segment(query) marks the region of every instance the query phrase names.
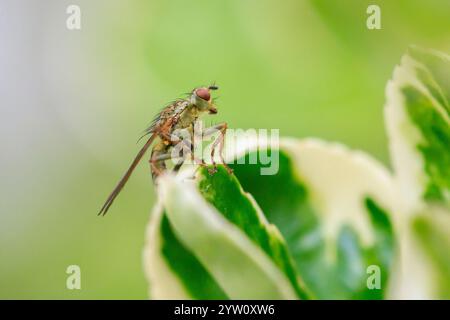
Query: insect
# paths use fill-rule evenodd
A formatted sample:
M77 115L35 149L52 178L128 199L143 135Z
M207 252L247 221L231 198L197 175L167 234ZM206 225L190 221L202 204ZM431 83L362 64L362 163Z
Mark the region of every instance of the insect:
M154 119L150 126L146 129L144 137L149 135L148 140L139 152L130 166L107 199L100 211L98 215L105 215L115 199L127 182L136 167L154 141L158 141L153 146L150 159L150 165L153 181L156 182L159 175L167 170L166 161L172 158L171 151L176 144L181 143L188 143L192 159L202 166L206 166L205 162L201 159L195 159L192 148L193 144L174 135L175 130L187 129L193 140L193 134L195 121L204 113L215 114L218 112L211 95L211 91L219 90L215 84L210 86L195 88L186 99L178 99L165 107L161 111ZM227 128L227 123L220 123L204 130L204 137L218 131L220 133L217 139L213 143L211 149L211 159L214 168L208 170L212 175L216 170L216 164L214 160L215 150L219 149L219 158L229 173L233 172L225 162L222 155L225 135ZM182 157L172 169L175 173L180 169L186 157Z

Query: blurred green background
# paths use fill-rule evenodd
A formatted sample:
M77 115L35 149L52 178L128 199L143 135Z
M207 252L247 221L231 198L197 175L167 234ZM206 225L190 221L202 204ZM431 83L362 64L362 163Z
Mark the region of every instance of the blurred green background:
M1 144L0 263L0 298L88 298L147 299L147 285L142 269L142 251L146 226L155 197L147 161L142 163L106 217L101 218L96 215L103 202L139 149L136 140L155 114L164 104L197 86L216 82L220 87L219 114L204 120L214 122L227 121L230 128L279 128L282 136L313 136L344 143L366 151L388 165L387 144L383 121L384 90L395 65L411 43L450 52L450 4L449 0L346 1L300 0L154 1L135 0L57 1L7 1L0 3L0 67ZM82 290L66 290L66 267L72 264L81 266ZM82 14L82 30L68 31L66 26L68 4L79 4ZM368 4L377 4L381 7L382 30L368 30L366 26Z

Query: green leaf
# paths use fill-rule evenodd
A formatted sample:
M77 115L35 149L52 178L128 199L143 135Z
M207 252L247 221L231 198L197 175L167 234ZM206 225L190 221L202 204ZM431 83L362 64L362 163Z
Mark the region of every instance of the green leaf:
M412 47L402 59L387 87L387 102L385 108L386 123L396 182L402 196L401 236L400 247L401 255L398 256L398 266L391 297L402 299L448 299L450 295L450 261L447 256L450 251L450 238L448 232L450 228L450 67L450 57L440 52Z
M155 299L227 299L227 295L223 291L208 272L191 252L176 237L161 204L158 204L152 214L152 218L149 224L147 245L145 251L145 262L147 274L150 284L150 296Z
M235 173L245 190L251 193L262 209L268 220L279 228L287 243L299 273L306 285L318 298L325 299L379 299L386 295L388 282L392 266L395 247L395 237L393 229L392 214L395 198L395 191L389 175L383 167L365 154L348 150L340 145L324 143L316 140L297 141L292 139L286 139L281 142L279 153L279 172L275 175L261 175L261 164L250 165L248 160L257 153L266 151L264 145L257 149L253 143L239 149L245 150L239 157L247 157L246 164L237 164L233 166ZM381 289L370 290L367 286L367 268L373 264L381 269Z
M192 298L286 298L377 299L385 297L393 261L395 238L391 217L395 195L391 179L383 167L366 155L348 150L339 145L325 143L315 140L297 141L289 139L282 141L280 149L268 151L263 144L258 145L252 142L240 151L236 158L249 158L262 151L278 155L278 172L273 175L260 175L272 172L260 164L234 164L236 176L230 175L221 166L217 173L211 176L206 169L199 170L195 181L167 176L160 180L161 199L165 212L159 209L160 221L155 233L163 240L155 241L155 235L149 238L147 251L154 251L154 257L147 260L151 285L160 288L167 279L160 276L161 270L151 270L152 260L163 261L162 268L170 270L170 281L177 284L178 291ZM367 282L370 275L366 272L373 265L379 268L381 288L369 289ZM167 297L166 292L154 288L153 297Z
M222 298L226 297L234 299L294 299L306 296L298 283L295 275L290 279L286 272L289 261L281 261L288 258L281 238L279 238L273 226L268 226L264 220L258 227L260 232L271 230L267 234L277 256L269 256L261 247L259 243L252 240L241 228L244 224L236 225L218 211L201 196L193 181L189 181L167 175L159 180L162 202L166 215L160 213L160 222L149 235L146 251L146 267L152 290L152 298L166 298L169 293L164 287L168 277L174 289L172 293L174 297L185 295L191 298ZM242 212L243 216L249 217L258 213L253 205ZM220 171L214 179L223 180L230 179L228 173ZM229 188L236 188L240 186L232 179ZM168 224L164 225L164 216L168 218ZM247 197L242 192L236 197ZM280 269L278 265L283 265L286 269ZM170 232L164 231L164 228L170 228ZM163 278L160 274L171 275ZM246 224L247 229L253 227ZM154 241L159 237L161 241Z
M427 274L422 278L426 279L431 277L433 281L429 281L427 289L431 292L424 297L426 298L431 297L445 299L450 299L450 236L449 232L450 228L450 217L447 212L433 212L432 214L428 213L415 216L412 220L412 227L413 235L418 246L416 251L421 251L429 263L424 266Z
M450 247L450 217L449 212L441 208L430 206L420 212L414 212L404 217L403 226L401 232L400 251L398 257L397 269L394 271L395 277L392 282L391 291L389 297L393 299L450 299L450 261L449 257Z
M450 57L438 52L412 47L407 55L403 57L400 65L395 69L393 79L389 83L387 89L387 101L385 109L387 130L389 135L391 156L397 178L404 195L409 210L421 210L428 203L440 204L449 209L450 205L450 83Z
M304 299L308 297L306 292L299 279L285 242L278 230L274 225L268 223L262 212L250 194L244 193L238 181L235 176L228 174L224 167L220 166L218 172L213 175L209 175L207 168L202 168L199 177L198 187L203 197L210 203L229 221L238 227L255 243L264 250L264 251L288 278L300 298Z

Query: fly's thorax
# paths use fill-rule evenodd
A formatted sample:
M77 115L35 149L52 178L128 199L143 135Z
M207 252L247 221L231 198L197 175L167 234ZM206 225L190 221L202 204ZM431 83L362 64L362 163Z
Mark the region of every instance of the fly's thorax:
M192 105L186 109L181 115L179 120L176 126L175 125L175 129L182 129L191 127L192 125L198 118L202 112L198 109L196 105Z

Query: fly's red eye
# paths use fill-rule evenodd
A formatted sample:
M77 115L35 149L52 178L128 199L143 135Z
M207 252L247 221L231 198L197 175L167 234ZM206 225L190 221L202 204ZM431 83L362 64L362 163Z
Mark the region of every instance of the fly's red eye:
M209 101L210 99L210 94L208 89L206 88L200 88L196 90L196 95L202 99L206 101Z

